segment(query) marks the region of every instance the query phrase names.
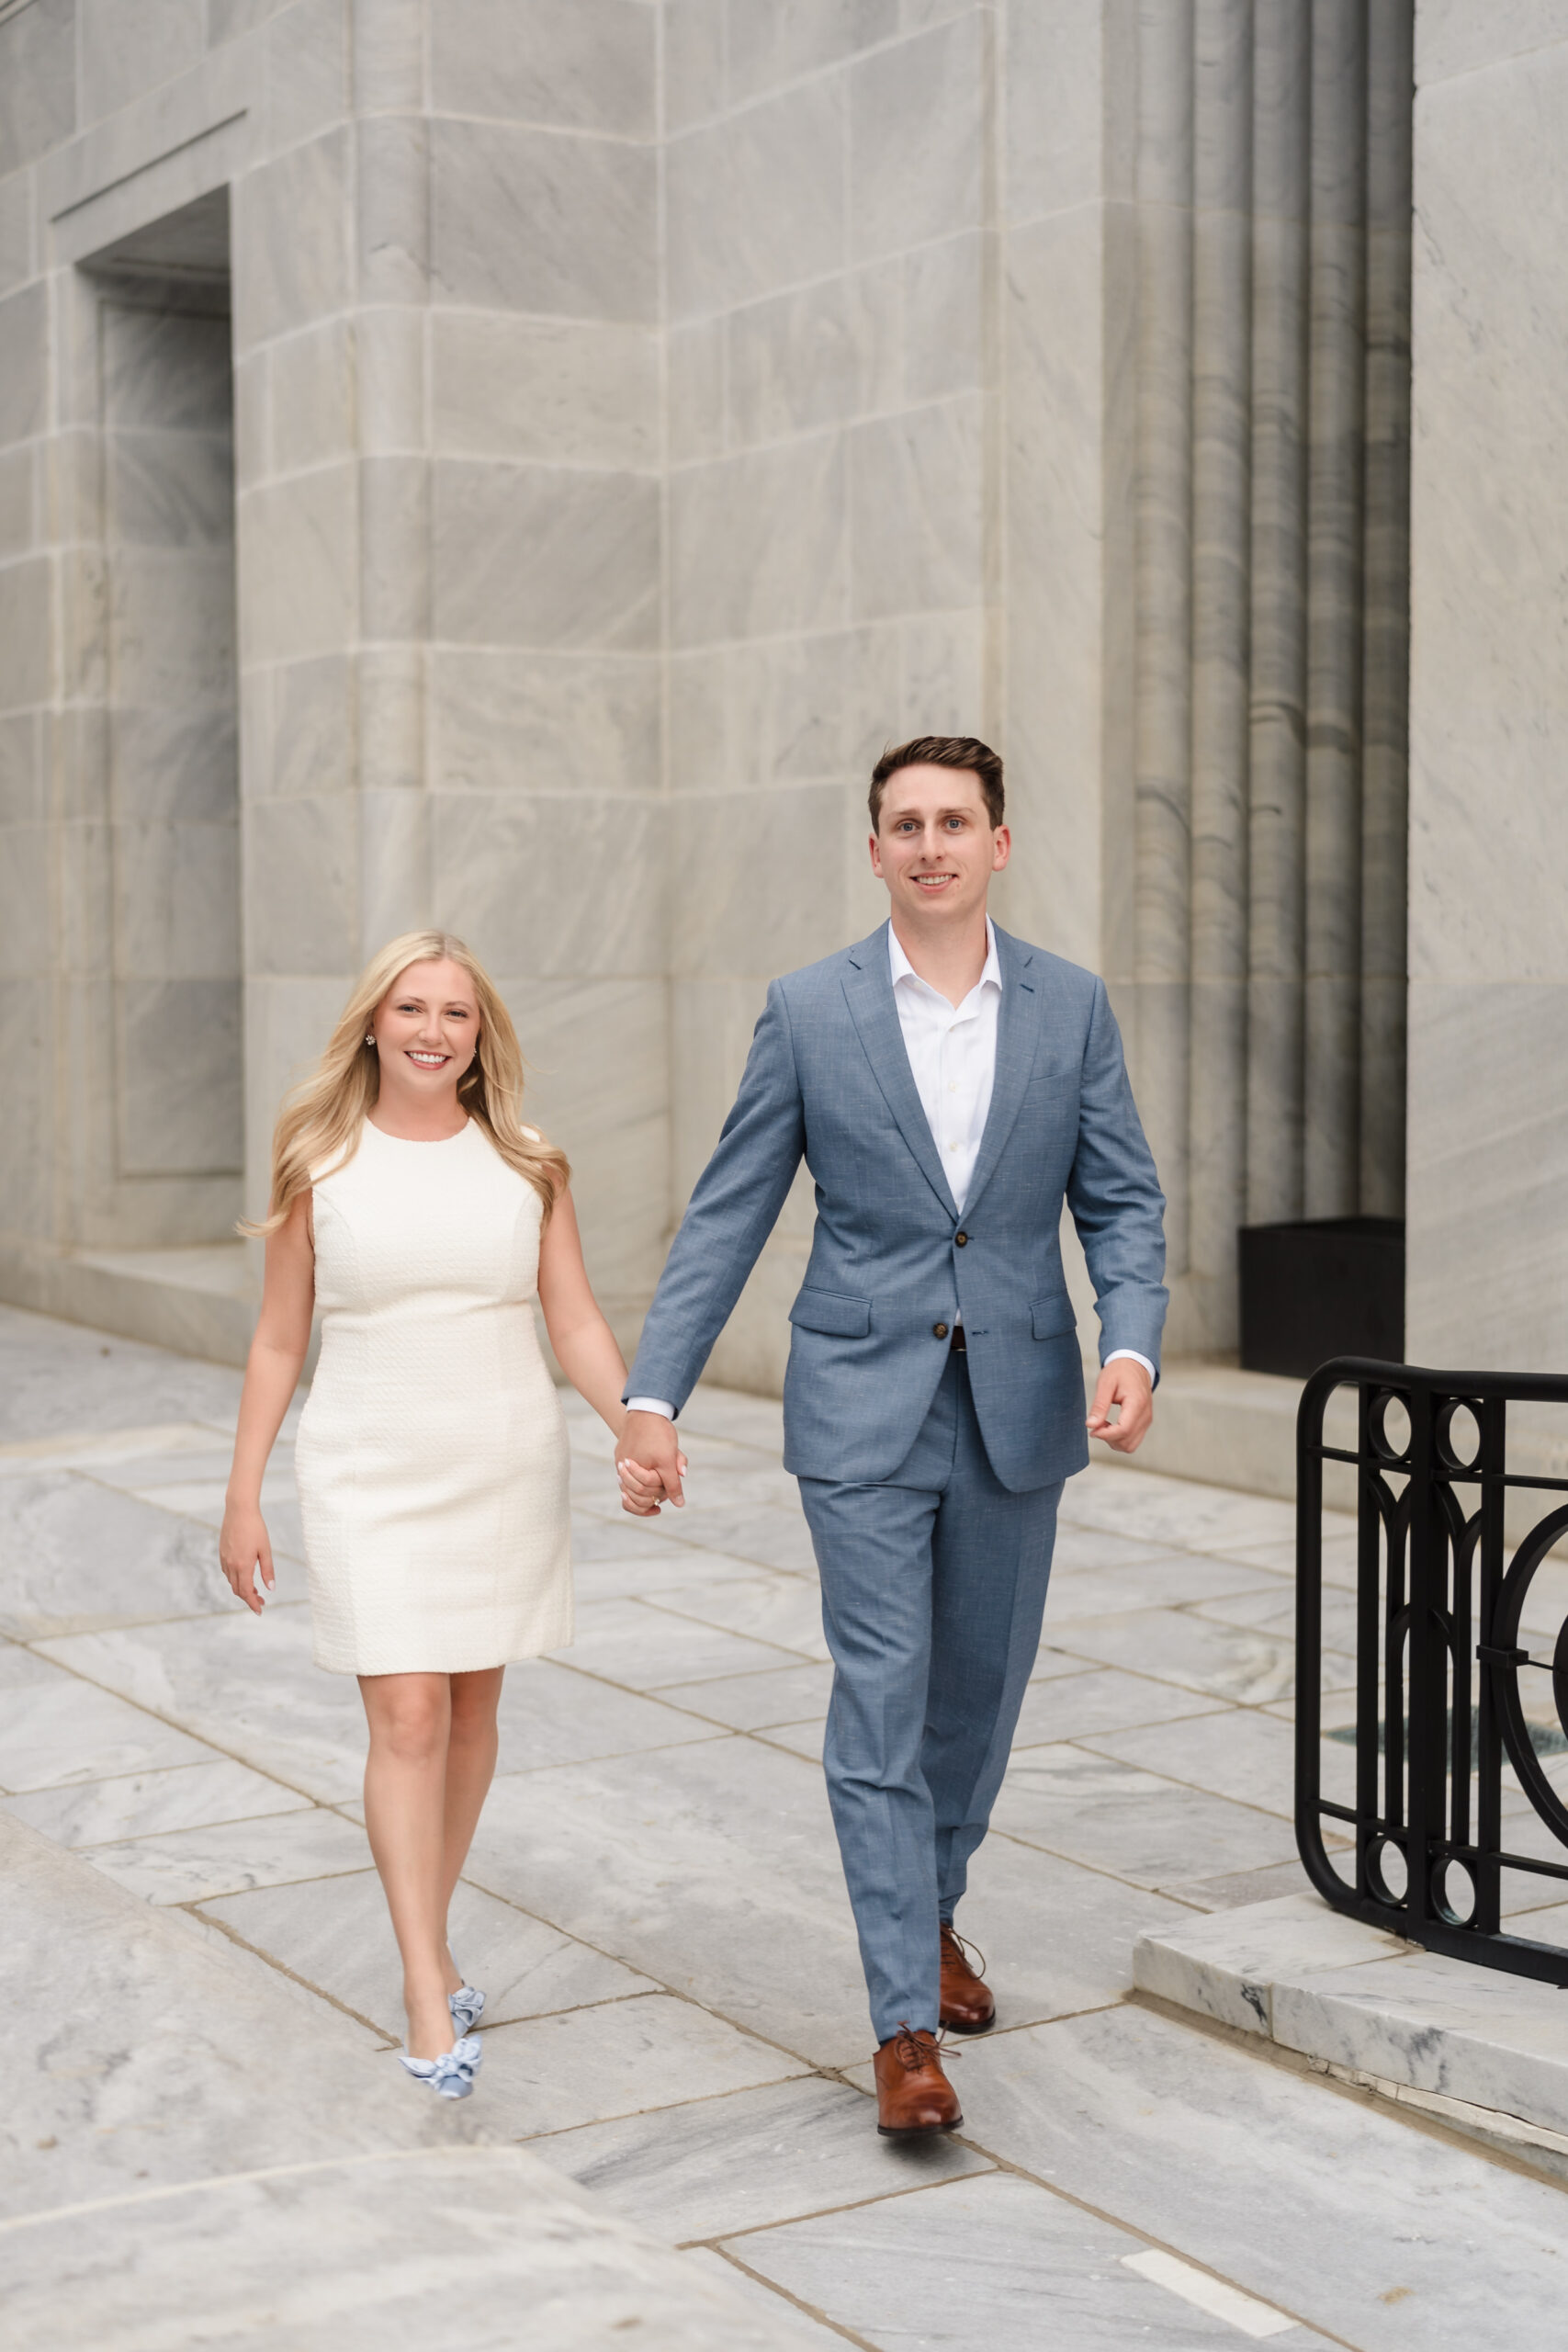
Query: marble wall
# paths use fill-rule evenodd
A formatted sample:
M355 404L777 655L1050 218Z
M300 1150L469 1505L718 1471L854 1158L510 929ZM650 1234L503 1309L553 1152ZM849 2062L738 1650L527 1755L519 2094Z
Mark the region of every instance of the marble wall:
M532 1104L573 1155L594 1275L628 1337L734 1089L767 978L871 928L886 904L865 865L864 776L885 742L925 729L981 732L1007 752L1017 857L998 895L1003 921L1109 975L1171 1196L1176 1347L1222 1352L1232 1340L1234 1228L1245 1217L1399 1205L1403 1089L1404 234L1410 5L1401 0L0 0L0 820L13 827L2 986L27 1055L6 1223L28 1249L207 1239L260 1194L277 1093L311 1057L362 957L394 930L434 919L465 933L503 980L534 1068ZM102 356L141 334L165 356L152 436L186 436L179 548L114 519L130 488ZM714 1363L731 1382L776 1385L811 1213L804 1181ZM175 379L228 394L198 278L231 304L237 690L223 674L223 430L179 409ZM233 1055L232 769L221 747L238 705L243 1047ZM179 639L161 718L131 678L149 613ZM192 989L220 1009L171 1091ZM106 303L107 268L141 272L138 312ZM244 1181L232 1177L235 1073L243 1069ZM143 611L135 582L184 581Z
M1516 0L1480 11L1450 0L1423 0L1418 13L1411 685L1409 1345L1417 1362L1558 1371L1568 1337L1568 1256L1562 1238L1568 1159L1568 966L1562 910L1568 887L1568 802L1561 785L1562 746L1568 738L1568 603L1562 550L1568 537L1568 423L1562 396L1565 353L1563 255L1568 247L1568 186L1561 132L1568 95L1568 6L1561 0Z
M863 934L886 910L867 858L866 776L884 745L919 731L999 732L997 654L996 8L864 0L849 6L779 6L772 0L675 0L666 12L665 127L668 340L668 820L674 1197L682 1202L718 1135L770 978ZM804 1175L713 1363L716 1375L745 1386L777 1387L788 1342L784 1310L800 1279L813 1212Z

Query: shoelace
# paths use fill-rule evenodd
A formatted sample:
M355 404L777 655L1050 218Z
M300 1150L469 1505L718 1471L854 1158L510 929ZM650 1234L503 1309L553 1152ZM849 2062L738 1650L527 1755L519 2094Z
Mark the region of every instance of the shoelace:
M913 2073L922 2072L939 2052L945 2062L964 2055L961 2050L950 2047L946 2036L940 2033L923 2044L907 2021L900 2021L892 2039L896 2053L907 2071Z
M941 1930L942 1941L955 1946L959 1955L976 1976L984 1978L987 1964L984 1955L978 1948L968 1943L951 1924L943 1922Z

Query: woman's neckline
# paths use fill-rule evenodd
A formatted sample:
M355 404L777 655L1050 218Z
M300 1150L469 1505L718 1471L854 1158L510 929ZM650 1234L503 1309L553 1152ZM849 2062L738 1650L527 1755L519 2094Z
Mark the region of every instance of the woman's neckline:
M441 1137L413 1138L396 1136L379 1127L367 1114L364 1124L383 1139L417 1148L435 1148L462 1139L473 1124L471 1118L466 1117L463 1125L452 1135Z

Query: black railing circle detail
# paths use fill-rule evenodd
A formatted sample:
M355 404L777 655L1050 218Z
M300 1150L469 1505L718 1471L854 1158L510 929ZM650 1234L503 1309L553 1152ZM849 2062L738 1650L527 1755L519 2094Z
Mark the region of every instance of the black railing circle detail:
M1445 1468L1452 1474L1472 1474L1478 1468L1482 1451L1481 1417L1477 1400L1461 1396L1447 1400L1439 1408L1436 1418L1436 1445ZM1475 1427L1475 1450L1467 1457L1461 1457L1452 1441L1453 1421L1461 1412L1470 1413Z
M1409 1397L1392 1386L1382 1391L1374 1399L1371 1423L1372 1442L1379 1462L1387 1467L1408 1471L1410 1464L1410 1444L1408 1439L1403 1448L1396 1446L1387 1431L1386 1418L1390 1407L1397 1403L1409 1414Z
M1346 1357L1323 1366L1304 1385L1298 1419L1296 1804L1297 1844L1311 1881L1335 1907L1440 1951L1568 1986L1568 1948L1503 1928L1503 1913L1519 1908L1514 1887L1545 1879L1568 1894L1568 1850L1559 1860L1512 1850L1503 1836L1508 1767L1537 1816L1568 1849L1568 1807L1542 1767L1537 1743L1568 1749L1568 1617L1549 1657L1520 1643L1518 1627L1540 1567L1568 1532L1568 1481L1509 1463L1508 1414L1516 1403L1568 1408L1568 1376L1451 1373ZM1325 1800L1321 1788L1322 1535L1325 1465L1336 1462L1355 1469L1357 1521L1355 1803ZM1549 1671L1560 1731L1531 1730L1520 1675ZM1328 1443L1324 1422L1331 1397L1343 1387L1357 1392L1355 1449ZM1547 1507L1509 1559L1505 1513L1534 1492ZM1408 1440L1396 1446L1387 1422L1396 1403L1409 1419Z

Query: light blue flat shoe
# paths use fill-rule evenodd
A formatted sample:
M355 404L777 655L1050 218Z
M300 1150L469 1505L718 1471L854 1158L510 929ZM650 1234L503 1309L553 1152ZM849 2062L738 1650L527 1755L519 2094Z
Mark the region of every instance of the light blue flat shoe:
M471 2034L484 2009L486 1997L482 1992L465 1984L448 1996L448 2005L458 2038Z
M483 2047L477 2038L459 2038L452 2050L431 2061L415 2060L405 2052L400 2052L400 2062L409 2074L446 2098L464 2098L470 2095L483 2055Z

